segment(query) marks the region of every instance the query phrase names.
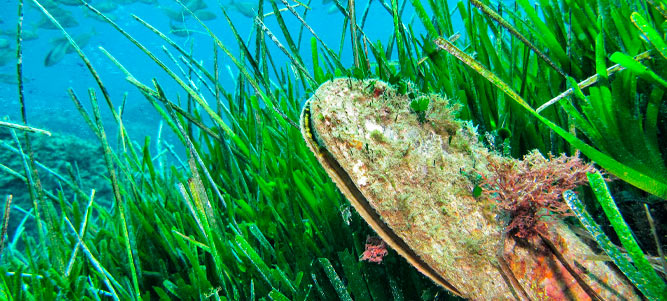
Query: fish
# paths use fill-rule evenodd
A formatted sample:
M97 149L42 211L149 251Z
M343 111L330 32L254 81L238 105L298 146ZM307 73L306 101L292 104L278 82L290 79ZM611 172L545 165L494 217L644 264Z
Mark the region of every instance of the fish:
M94 7L98 10L103 13L108 13L113 11L117 9L118 8L118 4L116 2L112 1L105 1L101 2L95 2Z
M73 47L66 41L63 42L55 45L47 54L44 61L44 66L49 67L54 65L61 61L65 56L69 50L69 48Z
M234 9L243 15L249 18L254 18L256 14L257 5L257 1L237 1L231 0L230 3L233 9Z
M53 47L47 54L44 60L44 66L49 67L54 65L60 62L64 58L66 54L73 53L75 49L69 42L65 37L59 38L52 41ZM91 32L77 35L73 37L74 40L80 48L85 47L88 43L91 37L95 35L94 27Z
M492 197L474 196L476 176L491 176L493 160L507 160L517 163L518 159L506 158L486 148L471 123L456 120L449 99L439 95L400 92L396 87L376 79L337 78L323 83L306 102L300 115L300 128L304 140L322 167L359 214L386 243L424 275L453 294L470 300L546 299L567 299L582 300L597 297L602 300L617 299L641 300L632 284L621 274L602 262L581 260L596 253L562 221L554 220L535 241L521 241L505 232L506 222ZM413 99L429 99L428 120L421 119L411 106ZM574 260L585 272L578 281L567 269L565 262L571 267ZM582 282L592 289L587 291Z
M36 29L28 29L24 28L22 31L22 40L25 41L34 40L38 38L38 35ZM14 40L16 36L16 29L1 29L0 32L0 36L5 36L10 37L11 40ZM0 42L1 45L2 43L3 42Z
M210 11L206 10L198 10L194 12L194 15L199 19L203 21L213 20L217 18L217 15L214 13Z
M69 6L80 6L82 5L81 1L77 0L55 0L55 2L63 4Z
M25 41L35 40L39 38L39 35L38 35L36 30L34 29L24 29L22 32L22 40Z
M107 21L101 16L88 10L84 10L83 14L88 18L92 18L93 20L101 22L106 24ZM109 12L103 13L105 17L106 17L114 22L118 20L118 17L113 10Z
M206 3L202 0L188 0L190 1L186 1L184 4L190 11L194 12L200 10L205 9L208 7Z
M56 7L48 10L54 17L64 28L68 28L75 27L79 25L79 23L73 15L69 11ZM55 25L51 20L44 16L37 22L36 26L40 28L47 29L59 29Z
M176 9L174 8L163 6L159 6L159 8L169 19L173 21L182 22L189 18L194 14L198 18L203 21L216 19L217 15L210 11L206 10L207 5L204 1L200 0L191 0L184 3L185 8L180 7Z
M190 30L189 30L184 26L180 23L175 23L170 21L170 33L176 36L181 37L186 37L190 36L191 32Z
M163 6L158 6L158 7L170 20L175 21L182 22L188 14L184 10L180 10L167 7Z
M1 50L0 51L0 66L3 66L16 59L16 50L11 48L6 48Z
M10 44L9 40L4 38L0 38L0 49L4 49L9 48Z
M11 85L15 85L18 84L17 74L0 74L0 82Z
M42 0L44 1L40 1L40 3L42 6L50 11L54 9L61 9L58 7L58 3L53 0ZM35 4L31 1L28 1L27 3L34 8L37 8Z
M4 73L0 74L0 83L2 83L10 85L17 85L18 83L17 73L10 74L7 74ZM25 77L25 73L24 76L22 80L23 84L31 81L30 79Z
M170 33L176 36L183 37L189 37L192 33L197 33L205 35L209 35L208 34L201 31L190 29L186 27L183 23L178 23L170 22Z
M334 4L332 4L332 6L331 4L327 10L327 14L333 14L338 12L339 10L339 8Z

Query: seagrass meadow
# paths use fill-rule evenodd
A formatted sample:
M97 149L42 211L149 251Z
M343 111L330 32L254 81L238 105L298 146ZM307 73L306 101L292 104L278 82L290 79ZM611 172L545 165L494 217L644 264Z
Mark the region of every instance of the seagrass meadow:
M336 44L310 26L309 13L322 2L274 0L245 3L252 21L250 37L240 35L228 3L208 3L208 9L225 22L225 28L212 27L195 0L169 2L197 26L180 30L154 25L137 14L130 18L152 35L151 43L131 33L97 7L103 2L18 0L13 60L20 120L0 119L0 196L5 203L0 244L0 300L174 300L457 300L463 296L475 299L475 292L461 293L403 254L413 252L385 247L371 227L330 177L332 170L318 152L319 142L301 118L304 104L320 86L339 78L363 82L369 99L390 90L405 102L400 114L411 117L414 128L441 126L449 137L461 126L479 146L465 148L469 142L456 138L462 154L483 146L481 164L502 157L494 167L496 176L475 174L461 167L457 176L471 185L452 193L486 204L479 215L506 228L502 236L520 243L526 235L516 220L518 210L503 195L523 200L537 220L530 233L545 240L545 228L558 223L596 251L568 273L587 274L586 267L598 264L616 272L637 296L649 300L667 300L665 249L667 242L667 79L667 3L663 0L549 0L485 1L408 0L326 1L344 22L332 25ZM71 76L93 79L90 89L65 91L81 118L67 121L83 125L93 139L69 138L55 128L35 127L24 91L25 72L24 39L29 34L22 17L27 6L38 10L64 37L63 47L77 55L87 72ZM83 48L53 13L63 3L83 9L136 48L143 63L159 70L153 77L135 76L143 68L104 48ZM124 120L129 102L148 102L173 140L134 131ZM91 53L102 56L133 89L133 95L114 90ZM567 175L558 165L581 167L580 187L537 191L526 187L551 187ZM388 36L377 38L366 34L371 9L387 17ZM489 257L496 242L470 237L460 237L467 252ZM211 57L197 57L192 46L176 38L176 34L205 36ZM360 152L377 149L391 137L373 131L367 138L379 145L350 145ZM514 163L525 156L543 165L540 177L528 177L533 165ZM464 258L447 258L435 264L454 271ZM401 198L403 207L428 192L413 191ZM490 260L489 270L505 269L502 261ZM232 89L221 75L228 71L235 76ZM450 205L443 213L451 221L458 209ZM526 296L519 282L513 291L518 300ZM392 147L416 157L419 153L392 143ZM599 297L577 278L591 300ZM326 116L313 116L322 132ZM354 172L340 168L334 172L344 177ZM401 175L393 175L386 183L402 181ZM363 113L373 119L373 103ZM544 194L551 198L549 205L540 205ZM223 31L234 38L219 38Z

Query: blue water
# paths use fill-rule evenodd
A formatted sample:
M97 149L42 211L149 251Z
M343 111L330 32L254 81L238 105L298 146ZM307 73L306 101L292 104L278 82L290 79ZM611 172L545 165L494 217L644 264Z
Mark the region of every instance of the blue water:
M44 22L44 14L29 0L25 0L23 28L34 37L23 42L23 68L25 84L24 90L28 116L28 124L52 131L72 134L85 138L93 137L66 91L72 87L84 104L89 105L88 89L93 87L100 101L106 125L111 134L115 133L115 127L99 89L80 57L74 52L65 55L62 59L52 66L45 66L45 58L63 36L59 30L39 27L40 22ZM166 91L169 99L176 102L177 96L184 100L185 94L173 80L143 53L108 24L97 20L85 7L70 6L55 2L58 9L51 9L56 18L69 13L80 25L65 29L72 36L93 35L82 49L100 75L111 96L111 100L117 110L127 92L127 99L123 121L130 133L139 140L145 135L156 136L160 117L134 86L126 82L124 74L101 52L100 47L104 48L122 63L141 82L148 84L155 77ZM193 18L188 18L182 25L169 19L162 8L178 9L179 5L174 1L161 0L151 4L138 1L118 5L116 9L108 13L116 23L142 43L171 68L178 70L161 48L166 43L134 19L134 14L166 34L185 49L192 49L193 55L212 71L213 67L213 41ZM340 36L344 21L340 12L330 13L331 2L312 1L306 19L322 40L335 51L339 50ZM0 76L5 80L0 82L0 118L7 116L16 123L21 119L17 85L13 82L16 71L15 58L0 66ZM363 30L372 41L381 41L386 45L394 25L391 16L378 1L373 1ZM0 54L15 56L18 0L0 0L0 38L5 40L10 46L0 50ZM222 16L217 1L207 0L208 10L219 17L205 22L235 55L239 54L238 46L227 23ZM223 52L219 50L220 80L225 89L233 89L238 70ZM227 1L222 1L241 36L247 38L251 32L253 20L243 14ZM301 44L306 68L311 71L310 39L312 35L304 30ZM287 48L287 43L274 17L265 17L265 24ZM296 38L301 23L289 12L282 12L292 35ZM277 67L287 66L288 58L268 40ZM193 31L189 37L180 37L169 33L171 23L184 26ZM353 65L348 32L342 58L345 65ZM406 23L415 17L408 3L402 20ZM368 2L357 1L358 19ZM265 14L271 10L270 2L265 2ZM103 5L105 1L95 0L92 5ZM172 54L178 57L177 52L167 45ZM303 15L304 8L298 6L297 11ZM417 25L415 29L418 33L424 30ZM212 104L212 96L205 95ZM254 37L250 44L254 47ZM279 7L284 7L279 1Z

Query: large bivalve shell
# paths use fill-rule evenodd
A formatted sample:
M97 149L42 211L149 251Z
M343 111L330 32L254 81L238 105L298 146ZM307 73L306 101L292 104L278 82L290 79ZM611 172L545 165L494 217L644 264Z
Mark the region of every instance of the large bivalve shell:
M453 119L450 105L445 98L432 95L410 97L429 97L430 107L423 121L410 108L410 98L397 92L392 86L378 80L360 80L341 78L323 83L305 105L301 118L302 133L309 146L327 172L357 211L382 239L422 273L454 294L467 298L481 300L527 298L534 300L555 299L570 299L585 300L591 298L552 253L503 235L504 223L494 201L487 197L473 198L474 181L468 172L488 173L486 166L488 158L495 155L479 143L473 126ZM563 223L553 222L545 234L586 283L603 299L638 299L635 290L622 275L604 262L587 260L596 253Z

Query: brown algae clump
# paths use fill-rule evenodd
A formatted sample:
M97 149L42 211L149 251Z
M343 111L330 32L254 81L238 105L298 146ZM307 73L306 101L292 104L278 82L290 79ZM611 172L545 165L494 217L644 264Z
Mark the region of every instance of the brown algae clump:
M510 162L514 159L501 157L482 146L472 125L455 119L452 114L455 108L446 98L436 95L417 95L413 92L403 94L382 81L339 78L322 84L305 106L301 118L302 133L309 146L327 172L358 212L386 243L404 257L421 272L456 295L472 299L545 298L636 298L633 288L625 279L602 262L581 260L596 253L561 222L550 222L542 235L546 241L553 242L551 250L539 242L527 242L506 233L507 217L501 212L497 202L487 194L474 195L482 177L490 179L489 162ZM577 277L588 285L589 291L582 287L555 256L554 251L565 257L566 265L579 266Z

